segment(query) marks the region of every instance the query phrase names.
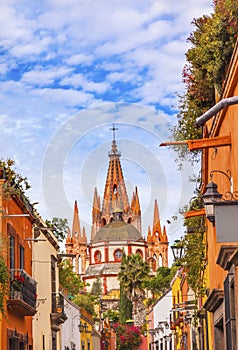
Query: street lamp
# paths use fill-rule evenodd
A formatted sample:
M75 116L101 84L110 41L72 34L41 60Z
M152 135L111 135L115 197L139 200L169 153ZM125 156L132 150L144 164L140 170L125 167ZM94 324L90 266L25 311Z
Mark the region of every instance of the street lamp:
M207 219L214 225L215 221L215 207L214 205L222 198L222 194L219 193L217 189L217 184L213 182L209 182L206 187L206 191L203 195L202 198L204 205Z
M174 258L175 261L180 260L182 258L183 254L184 248L180 240L175 240L173 245L171 247Z
M88 327L86 323L83 324L81 321L78 326L79 330L80 333L85 332L87 332Z

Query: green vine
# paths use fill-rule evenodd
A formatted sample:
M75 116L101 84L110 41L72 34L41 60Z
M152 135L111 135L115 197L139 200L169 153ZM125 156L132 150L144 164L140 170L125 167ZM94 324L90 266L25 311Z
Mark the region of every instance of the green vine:
M8 293L8 289L9 275L8 269L2 256L0 256L0 311L5 317L5 300Z
M195 316L194 318L195 324L197 319L197 303L198 299L204 296L206 288L205 272L207 264L206 253L206 246L204 242L205 222L204 215L186 218L183 225L187 227L187 233L183 239L184 253L181 263L184 267L187 273L187 281L189 285L193 291L195 295L196 306L195 309ZM193 199L193 200L188 209L189 210L197 210L203 207L202 201L200 197Z

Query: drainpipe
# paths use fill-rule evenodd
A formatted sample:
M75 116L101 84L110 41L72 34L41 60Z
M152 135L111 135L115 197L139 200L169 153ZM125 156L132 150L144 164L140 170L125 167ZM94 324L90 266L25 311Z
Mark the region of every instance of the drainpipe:
M195 127L201 127L216 114L225 107L228 106L236 104L238 104L238 96L233 96L235 97L231 97L220 100L219 102L207 111L201 116L197 118L196 119L195 123Z

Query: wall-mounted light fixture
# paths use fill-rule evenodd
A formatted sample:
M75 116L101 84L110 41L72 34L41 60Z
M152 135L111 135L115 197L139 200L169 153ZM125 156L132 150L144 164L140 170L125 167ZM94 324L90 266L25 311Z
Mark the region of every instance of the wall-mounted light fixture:
M237 242L238 213L238 191L228 191L223 195L217 191L217 187L218 188L217 184L213 182L209 182L206 187L206 191L202 197L206 213L206 217L212 223L214 227L216 223L216 238L217 242Z
M204 205L207 219L214 225L215 221L215 209L214 204L221 200L222 196L222 194L218 192L217 187L218 187L217 184L211 181L211 182L208 183L206 187L206 191L203 195L202 198Z
M173 246L172 244L171 248L174 258L174 260L177 261L181 259L183 255L184 249L184 247L181 241L179 240L175 240Z
M158 325L162 325L166 328L164 329L169 329L169 323L166 321L160 321L159 320Z
M79 330L80 333L85 332L87 332L88 326L85 322L84 325L81 321L78 326Z

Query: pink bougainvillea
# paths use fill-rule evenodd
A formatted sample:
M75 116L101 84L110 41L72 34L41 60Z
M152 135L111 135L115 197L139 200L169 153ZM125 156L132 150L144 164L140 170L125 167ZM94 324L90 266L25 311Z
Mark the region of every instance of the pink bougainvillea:
M114 326L117 337L117 349L120 350L135 350L139 349L139 346L141 342L141 333L140 328L133 325L132 326L119 324L115 324Z

